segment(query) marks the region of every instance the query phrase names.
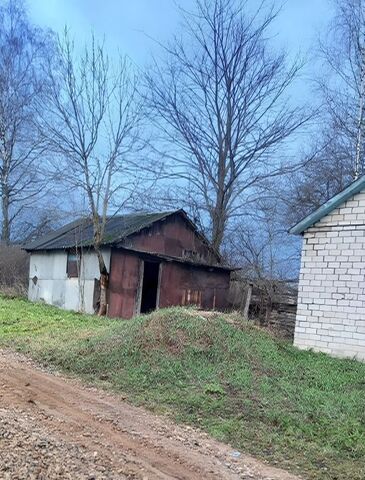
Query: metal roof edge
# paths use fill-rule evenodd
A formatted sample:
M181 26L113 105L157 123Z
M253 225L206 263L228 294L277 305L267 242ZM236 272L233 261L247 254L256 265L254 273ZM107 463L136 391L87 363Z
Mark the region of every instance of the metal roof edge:
M358 193L365 188L365 175L364 175L352 183L347 187L343 190L334 196L313 212L308 215L295 225L289 229L289 233L298 235L302 233L336 208L346 201L352 196Z
M21 248L27 252L47 250L50 248L43 248L46 244L59 238L70 231L82 225L83 222L86 222L85 225L90 224L92 220L88 217L80 217L49 233L40 237L37 239L23 244ZM154 223L179 212L181 210L173 210L175 211L155 212L135 212L122 215L108 215L107 220L115 218L144 214L152 216L153 215L159 215L160 218L150 220L139 229L151 227L150 226ZM111 246L115 242L109 242L105 241L101 244L104 246ZM82 246L92 246L92 241L88 241ZM64 250L64 247L58 247L50 250ZM136 232L132 232L131 234L139 232L136 229Z
M241 268L233 267L227 265L215 264L211 264L203 262L199 262L192 260L163 253L149 251L120 246L117 249L125 252L137 255L156 258L167 261L186 264L200 268L209 269L213 269L225 271L236 271L241 270Z
M47 243L55 240L71 230L80 226L82 221L84 221L86 217L84 218L79 218L72 221L34 240L26 243L22 244L21 249L29 252L38 250L42 250L42 246Z

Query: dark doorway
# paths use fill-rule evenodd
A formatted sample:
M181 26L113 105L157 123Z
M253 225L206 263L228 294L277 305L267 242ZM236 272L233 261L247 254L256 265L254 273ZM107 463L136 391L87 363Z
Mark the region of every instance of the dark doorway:
M160 264L156 262L152 262L144 261L143 281L142 286L141 306L140 313L147 313L152 311L156 309L157 303L157 299L159 279L159 268Z

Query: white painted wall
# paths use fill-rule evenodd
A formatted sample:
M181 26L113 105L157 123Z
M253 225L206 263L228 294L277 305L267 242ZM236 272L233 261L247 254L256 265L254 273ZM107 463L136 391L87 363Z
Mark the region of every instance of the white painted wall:
M92 252L83 252L80 269L80 278L67 278L67 251L46 251L31 253L30 260L29 280L28 299L34 301L41 301L58 306L65 309L93 313L93 301L94 279L100 277L97 256ZM102 252L108 271L110 268L110 257L111 253L110 249L103 249ZM32 280L36 277L36 282Z
M353 197L315 224L304 233L295 334L294 345L301 348L325 352L335 356L354 357L360 360L365 360L365 190Z

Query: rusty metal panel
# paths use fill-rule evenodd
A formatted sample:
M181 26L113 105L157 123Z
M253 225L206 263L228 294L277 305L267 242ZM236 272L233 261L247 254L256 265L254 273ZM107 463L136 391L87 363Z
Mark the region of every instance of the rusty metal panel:
M161 308L174 306L194 304L203 309L217 309L222 310L228 307L228 297L230 281L230 272L225 270L210 270L205 267L161 260L161 265L159 282L158 303ZM129 253L123 250L113 249L111 257L111 265L109 285L109 315L113 317L130 318L136 314L136 307L139 296L142 258L136 253ZM158 241L153 244L154 235L148 238L149 244L158 245ZM161 248L165 248L167 244L160 243ZM143 244L139 244L138 248L146 248ZM146 240L140 236L144 242Z
M223 310L228 307L228 298L230 279L230 273L226 271L209 271L192 266L173 263L164 263L162 268L161 277L160 308L179 305L195 304L204 309L216 309Z
M140 264L141 260L137 256L127 254L116 249L112 249L111 264L109 284L109 310L108 314L112 317L131 318L135 313L139 285L140 269Z
M206 263L215 263L216 259L210 249L194 231L188 223L179 216L171 216L153 225L149 228L128 238L125 242L126 247L144 250L153 253L160 253L180 257L184 256L184 251L196 252Z

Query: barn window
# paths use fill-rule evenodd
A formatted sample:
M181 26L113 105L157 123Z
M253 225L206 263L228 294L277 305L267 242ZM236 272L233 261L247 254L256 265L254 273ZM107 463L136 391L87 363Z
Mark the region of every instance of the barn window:
M75 250L71 251L68 251L67 256L67 274L68 278L76 278L79 276L80 258L80 252L76 252Z

